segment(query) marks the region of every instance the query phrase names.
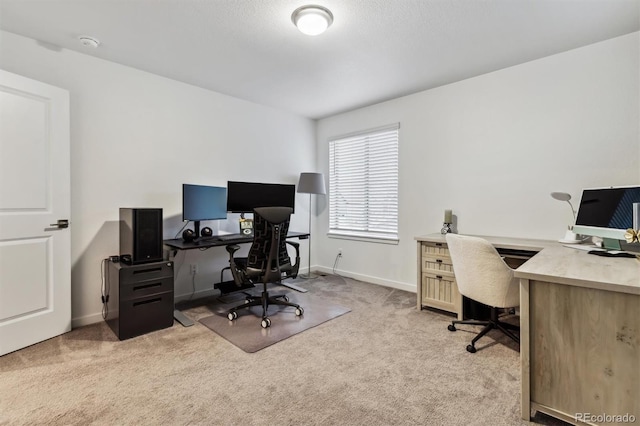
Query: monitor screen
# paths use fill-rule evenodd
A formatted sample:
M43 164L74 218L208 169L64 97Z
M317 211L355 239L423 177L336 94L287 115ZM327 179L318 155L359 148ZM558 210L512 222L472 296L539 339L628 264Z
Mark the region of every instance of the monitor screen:
M227 185L228 190L227 195L227 211L235 213L252 213L254 208L259 207L267 207L280 206L294 208L295 202L295 185L291 184L283 184L261 183L241 182L229 181Z
M183 184L183 221L196 221L226 219L227 215L227 208L226 204L227 190L223 187L218 187L188 184Z
M624 239L624 232L633 226L633 203L640 203L640 186L632 187L617 187L594 189L585 189L582 195L574 228L574 232L581 234L621 240Z

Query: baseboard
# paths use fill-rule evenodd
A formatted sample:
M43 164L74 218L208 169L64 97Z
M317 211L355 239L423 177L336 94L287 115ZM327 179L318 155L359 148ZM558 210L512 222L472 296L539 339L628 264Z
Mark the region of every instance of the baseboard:
M337 269L335 271L331 268L319 267L313 267L312 272L322 272L328 274L335 274L355 279L361 281L397 289L414 293L418 292L416 284L409 284L401 282L383 279L376 277L363 274L359 274Z
M389 280L382 279L364 274L358 274L342 270L332 270L331 268L319 267L312 267L310 271L331 274L335 274L374 284L397 289L406 291L416 293L417 289L415 285ZM199 291L193 294L189 293L178 295L174 295L174 302L176 303L187 300L208 297L220 293L216 290L208 289ZM94 314L72 319L72 328L76 328L104 321L101 313ZM301 268L301 274L305 269L307 272L309 268Z
M101 313L94 314L85 316L77 318L72 318L72 329L96 323L103 321L103 318Z

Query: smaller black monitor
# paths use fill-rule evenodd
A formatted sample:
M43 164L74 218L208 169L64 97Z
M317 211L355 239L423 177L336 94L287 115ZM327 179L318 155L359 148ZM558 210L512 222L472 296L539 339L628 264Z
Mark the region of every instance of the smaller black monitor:
M194 221L195 231L197 236L199 232L200 221L207 220L227 219L227 188L221 187L187 184L183 184L183 221Z
M227 211L235 213L253 213L254 208L261 207L274 207L279 206L295 208L295 185L291 184L258 183L250 182L243 182L229 181L227 184Z

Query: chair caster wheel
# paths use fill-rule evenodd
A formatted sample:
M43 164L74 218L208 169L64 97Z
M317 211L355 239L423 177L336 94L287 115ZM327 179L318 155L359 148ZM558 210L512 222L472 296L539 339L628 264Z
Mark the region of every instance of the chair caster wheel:
M304 309L302 307L298 307L297 309L296 307L295 314L297 316L302 316L304 312Z
M229 312L227 316L228 320L233 321L233 320L237 319L238 315L237 312L233 311L234 312Z
M264 318L261 322L261 326L266 329L266 328L270 327L271 323L270 319L268 318Z
M452 332L456 331L456 329L454 325L453 324L449 324L451 325L448 325L448 330Z
M468 345L466 348L467 351L471 353L476 353L476 348L472 345Z
M284 295L283 297L282 295L282 300L286 301L284 302L289 302L289 300L288 296Z

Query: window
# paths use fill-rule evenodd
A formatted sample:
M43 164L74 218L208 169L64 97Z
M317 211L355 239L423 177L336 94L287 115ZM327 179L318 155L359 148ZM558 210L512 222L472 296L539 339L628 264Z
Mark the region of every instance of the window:
M336 138L329 141L330 170L329 185L329 236L341 236L398 242L398 145L399 123L393 125Z

